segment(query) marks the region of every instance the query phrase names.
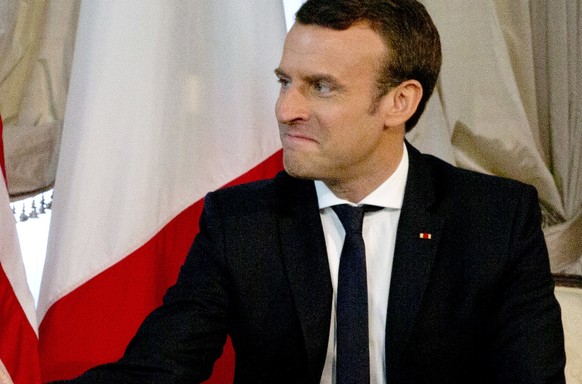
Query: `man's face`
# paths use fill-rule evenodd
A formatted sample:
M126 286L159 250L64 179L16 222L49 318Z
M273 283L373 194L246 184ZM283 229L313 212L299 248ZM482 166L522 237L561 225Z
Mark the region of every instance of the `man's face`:
M383 143L384 121L382 111L374 107L376 87L375 83L382 61L387 53L386 48L378 34L363 24L357 24L346 30L339 31L312 25L304 25L296 23L287 36L279 68L275 71L282 86L276 105L276 116L279 123L280 135L284 151L284 165L288 173L297 177L322 180L327 183L343 183L353 181L382 167L385 149Z

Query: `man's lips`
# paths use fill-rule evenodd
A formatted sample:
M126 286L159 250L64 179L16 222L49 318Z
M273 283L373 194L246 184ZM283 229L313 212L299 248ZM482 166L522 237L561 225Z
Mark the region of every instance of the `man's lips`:
M299 145L309 143L317 143L317 140L316 140L308 135L303 134L299 133L288 132L283 134L282 140L284 145Z

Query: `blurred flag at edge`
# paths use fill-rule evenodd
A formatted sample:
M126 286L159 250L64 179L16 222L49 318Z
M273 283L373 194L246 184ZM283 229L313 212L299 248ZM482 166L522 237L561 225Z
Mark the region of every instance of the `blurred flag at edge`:
M279 139L273 110L279 87L272 71L278 65L285 33L283 6L280 2L253 0L238 2L228 0L202 1L135 0L122 2L82 2L52 209L52 219L45 267L38 308L41 363L44 381L74 377L94 365L118 359L145 316L160 303L165 290L172 284L196 233L204 195L209 191L228 185L272 176L282 168ZM231 347L227 347L209 382L218 383L232 382L234 361Z
M24 266L22 260L14 216L10 206L6 180L2 134L2 122L0 116L0 167L2 171L0 175L0 383L4 383L2 375L7 376L13 380L14 384L33 384L40 383L40 378L36 316L33 297L28 287Z

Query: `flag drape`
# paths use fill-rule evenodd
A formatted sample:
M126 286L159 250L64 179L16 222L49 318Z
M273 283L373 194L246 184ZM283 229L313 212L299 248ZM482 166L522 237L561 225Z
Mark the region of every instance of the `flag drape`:
M0 175L0 383L7 376L16 384L33 384L40 383L40 377L38 353L38 342L36 330L36 318L33 298L28 288L24 266L21 256L14 216L10 206L5 178L5 172L2 137L2 123L0 117L0 167L2 171Z
M272 176L281 168L280 145L273 110L278 88L273 72L281 53L285 32L283 7L279 2L252 0L233 2L229 0L200 1L135 0L120 2L82 2L53 202L52 218L45 268L38 307L41 363L44 381L73 377L94 365L117 359L145 316L160 303L165 290L175 281L179 268L196 233L204 194L225 185ZM225 365L216 367L213 382L226 383L232 376L232 351L228 350Z

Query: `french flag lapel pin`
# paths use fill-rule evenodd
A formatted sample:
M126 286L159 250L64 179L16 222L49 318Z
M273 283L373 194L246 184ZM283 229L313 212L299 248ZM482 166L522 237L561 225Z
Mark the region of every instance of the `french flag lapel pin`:
M432 238L432 234L430 233L425 232L421 232L419 235L419 238L422 239L431 240Z

